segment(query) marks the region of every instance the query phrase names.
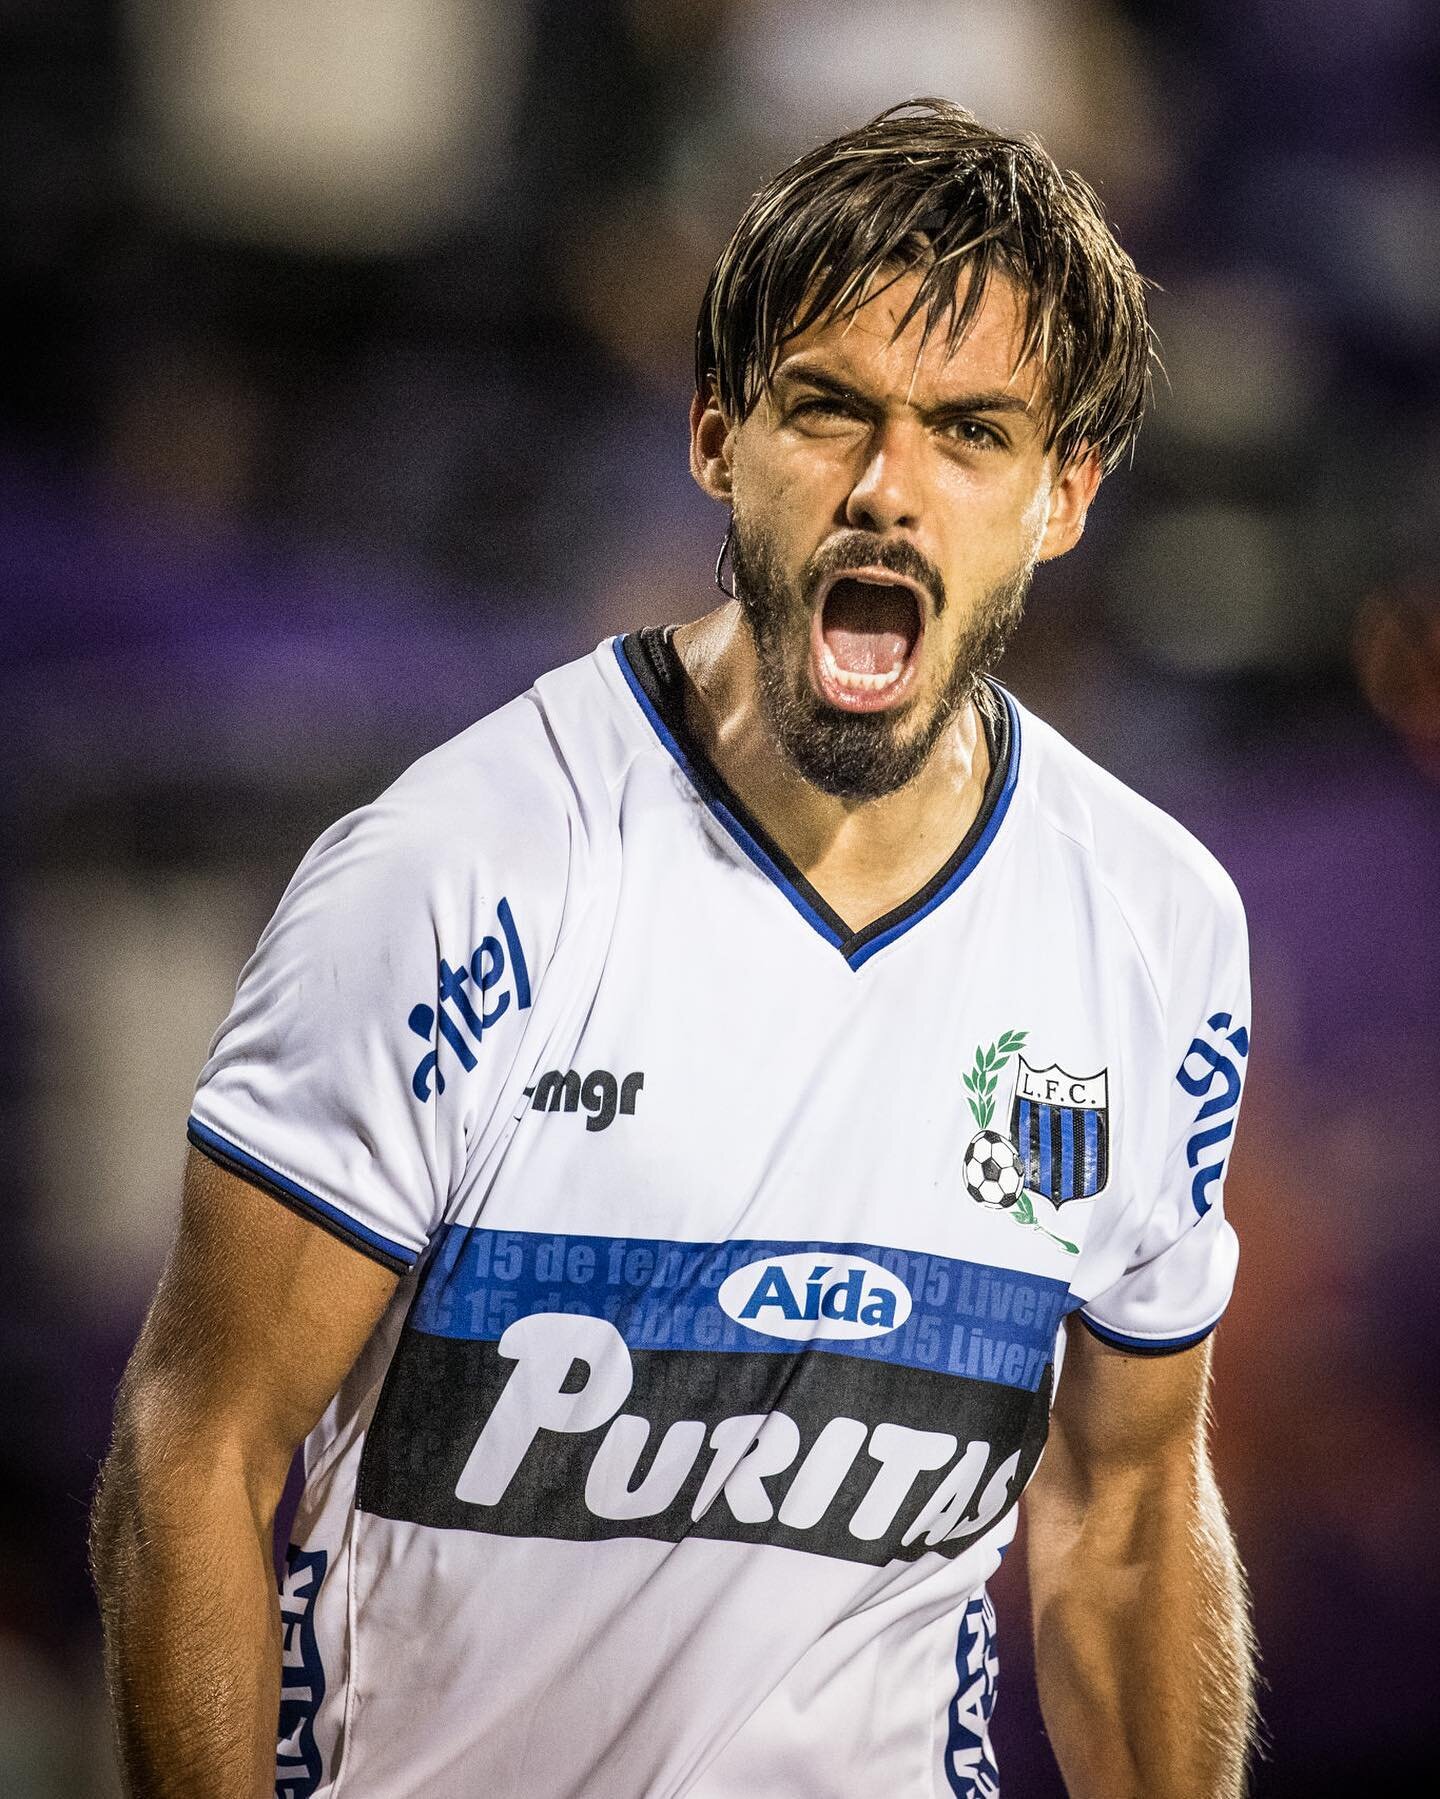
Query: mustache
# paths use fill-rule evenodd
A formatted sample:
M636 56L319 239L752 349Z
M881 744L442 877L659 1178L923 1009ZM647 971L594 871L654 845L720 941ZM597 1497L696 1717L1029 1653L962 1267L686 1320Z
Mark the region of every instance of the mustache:
M800 579L801 590L810 600L826 581L847 571L867 566L882 568L913 583L929 595L937 617L944 611L947 601L944 579L939 569L912 544L904 540L886 539L861 531L853 531L821 547L802 568Z

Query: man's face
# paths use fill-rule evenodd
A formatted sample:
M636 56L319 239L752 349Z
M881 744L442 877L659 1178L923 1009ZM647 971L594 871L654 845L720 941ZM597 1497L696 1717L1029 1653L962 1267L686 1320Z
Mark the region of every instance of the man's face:
M739 426L728 427L717 412L696 407L694 463L701 483L733 504L735 589L754 641L763 714L789 760L814 786L846 798L867 799L894 792L922 769L948 723L973 695L978 676L994 664L1018 620L1033 564L1070 547L1079 534L1099 473L1088 458L1061 470L1044 447L1039 374L1033 363L1014 373L1021 315L1011 286L993 280L972 329L951 353L938 333L921 349L922 319L891 340L919 278L912 273L866 304L850 321L826 321L787 342L771 389Z

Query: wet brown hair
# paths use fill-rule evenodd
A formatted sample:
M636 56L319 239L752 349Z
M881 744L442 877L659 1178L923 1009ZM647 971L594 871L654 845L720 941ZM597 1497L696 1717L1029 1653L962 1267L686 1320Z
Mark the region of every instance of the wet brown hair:
M1036 140L1000 134L948 100L918 99L889 109L865 125L804 154L756 193L712 273L699 314L696 338L696 390L733 419L746 418L772 379L786 341L826 318L847 318L906 270L923 276L895 335L923 312L925 337L940 329L952 349L970 326L996 273L1013 280L1025 304L1019 367L1033 355L1041 363L1047 407L1045 442L1064 462L1089 448L1109 471L1133 443L1148 401L1152 348L1144 280L1111 232L1093 190L1076 174L1060 170Z

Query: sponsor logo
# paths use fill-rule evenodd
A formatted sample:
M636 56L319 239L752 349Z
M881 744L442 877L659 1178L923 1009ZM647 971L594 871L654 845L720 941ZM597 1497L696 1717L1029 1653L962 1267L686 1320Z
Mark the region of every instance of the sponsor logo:
M720 1308L735 1321L770 1336L795 1341L813 1338L858 1339L880 1336L904 1324L912 1309L911 1293L899 1279L865 1258L840 1254L819 1259L803 1252L755 1262L734 1271L723 1282L717 1295Z
M1056 1332L1071 1301L1065 1281L876 1244L748 1240L713 1242L528 1233L449 1225L436 1241L367 1434L356 1493L362 1511L438 1528L573 1541L636 1537L674 1543L691 1536L768 1544L880 1567L896 1558L961 1554L1018 1497L1045 1440Z
M987 1531L1017 1498L1029 1473L1019 1448L997 1459L988 1440L963 1441L946 1431L832 1415L802 1452L802 1428L789 1411L771 1408L722 1417L712 1425L694 1417L672 1421L658 1436L652 1419L624 1409L635 1385L636 1363L621 1333L605 1319L541 1313L518 1319L498 1338L498 1357L513 1364L454 1485L454 1497L470 1506L497 1508L536 1479L531 1456L543 1467L556 1436L589 1438L594 1445L584 1479L583 1504L591 1519L634 1521L658 1517L681 1501L693 1528L722 1503L737 1525L778 1525L807 1532L849 1499L844 1531L859 1543L877 1543L899 1531L899 1548L957 1550Z
M314 1720L325 1692L325 1679L314 1626L314 1604L328 1563L325 1551L307 1552L289 1545L279 1596L282 1637L282 1664L275 1779L275 1799L307 1799L315 1792L322 1774L321 1758L314 1736Z
M983 1594L970 1601L962 1617L957 1644L956 1665L960 1683L951 1709L945 1771L956 1799L999 1799L999 1775L990 1741L989 1726L996 1699L999 1667L994 1640L996 1617L989 1595Z
M1203 1217L1212 1205L1207 1189L1222 1178L1229 1150L1213 1157L1208 1154L1229 1140L1233 1133L1243 1082L1242 1064L1248 1056L1248 1031L1243 1024L1231 1030L1232 1019L1229 1013L1218 1012L1205 1021L1210 1040L1198 1035L1192 1041L1176 1074L1177 1082L1185 1092L1203 1101L1193 1121L1198 1128L1187 1141L1187 1165L1195 1171L1190 1192L1197 1215Z
M619 1078L607 1069L597 1069L583 1077L576 1071L549 1070L532 1087L525 1090L534 1111L575 1113L582 1105L587 1113L586 1130L592 1132L608 1129L617 1116L632 1116L645 1079L643 1072L633 1072Z
M514 1006L518 1012L531 1006L531 987L523 950L508 899L502 897L496 909L500 935L486 934L467 959L454 969L443 956L438 962L435 1004L417 1003L407 1017L408 1028L433 1046L412 1071L411 1084L415 1097L424 1105L433 1093L444 1094L447 1079L441 1067L442 1045L464 1073L472 1072L478 1064L477 1052L486 1033Z

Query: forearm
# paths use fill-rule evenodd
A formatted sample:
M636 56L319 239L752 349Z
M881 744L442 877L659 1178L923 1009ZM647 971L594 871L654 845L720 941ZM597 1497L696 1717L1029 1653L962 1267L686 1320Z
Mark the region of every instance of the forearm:
M1076 1508L1069 1517L1032 1519L1031 1575L1041 1707L1072 1799L1238 1799L1244 1788L1246 1759L1253 1725L1253 1651L1243 1575L1209 1463L1202 1462L1185 1480L1136 1492L1128 1503Z
M122 1420L94 1512L93 1555L105 1634L106 1663L127 1790L136 1799L250 1799L273 1793L280 1662L279 1620L270 1543L273 1479L258 1496L250 1491L238 1458L223 1450L192 1451L170 1439L162 1451L151 1448Z

